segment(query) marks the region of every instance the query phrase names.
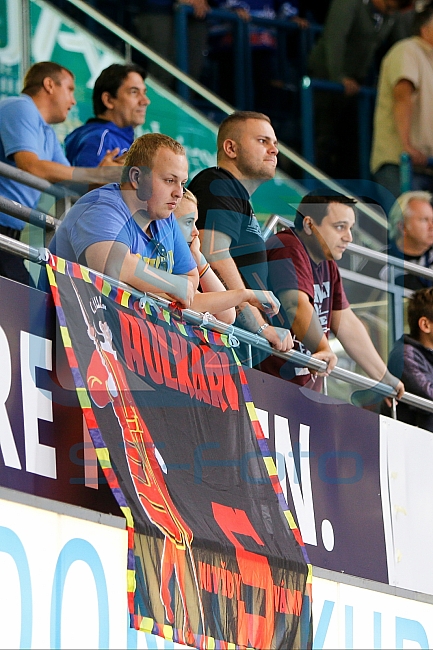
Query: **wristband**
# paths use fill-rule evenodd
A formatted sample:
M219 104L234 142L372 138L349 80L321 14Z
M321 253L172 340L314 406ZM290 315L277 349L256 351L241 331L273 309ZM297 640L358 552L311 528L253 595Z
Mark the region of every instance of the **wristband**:
M201 278L209 269L211 264L207 263L206 264L201 271L200 273L199 271L199 278Z
M269 325L268 323L264 323L256 332L257 335L261 334Z

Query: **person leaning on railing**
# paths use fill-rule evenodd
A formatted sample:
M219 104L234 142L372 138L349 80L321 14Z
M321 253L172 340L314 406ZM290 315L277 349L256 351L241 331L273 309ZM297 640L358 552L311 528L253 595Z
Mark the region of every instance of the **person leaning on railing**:
M69 182L73 181L87 185L91 183L102 183L120 179L121 165L116 164L111 154L107 154L96 169L71 167L62 150L51 125L63 122L76 102L74 98L74 76L69 70L53 62L41 62L32 66L26 73L22 94L18 97L9 97L0 102L0 161L11 165L53 183ZM0 176L0 195L31 208L36 207L40 194L38 190ZM0 275L28 284L29 276L21 258L2 251L0 251ZM18 240L25 223L13 217L0 213L0 233Z
M198 197L198 226L203 253L213 269L227 289L248 289L267 290L267 271L265 243L250 200L251 196L259 186L275 176L278 149L276 136L268 116L260 113L245 111L239 111L230 115L220 124L217 141L217 166L203 170L194 177L188 187ZM289 329L271 326L256 307L246 304L238 307L236 324L240 327L263 337L277 350L287 352L293 345Z
M141 292L151 292L169 297L181 308L191 308L199 280L196 264L172 213L180 201L188 175L188 165L185 150L181 144L170 137L159 133L151 133L137 138L126 155L121 184L113 183L91 191L79 199L69 211L57 231L49 247L54 254L70 261L77 262L132 286Z
M414 395L433 400L433 287L417 290L408 301L408 322L410 331L409 335L405 334L397 341L389 356L388 365L389 370L395 375L401 377L407 390ZM397 409L397 418L404 422L433 432L433 414L399 402ZM382 412L389 416L389 409L384 405Z
M280 303L272 293L267 291L255 291L246 288L242 289L226 290L224 286L201 252L199 236L196 224L198 218L197 199L189 190L185 190L184 195L174 213L179 227L187 242L198 269L200 291L197 291L192 304L192 309L199 312L208 312L212 314L219 320L228 324L232 324L236 317L235 307L248 303L254 307L266 312L267 316L272 316L279 312Z
M375 181L385 187L397 198L401 190L400 167L401 156L404 151L409 155L413 171L411 181L411 189L433 191L433 177L431 167L431 157L433 153L433 130L431 126L431 117L433 106L433 2L423 4L423 10L416 13L413 25L414 35L395 44L382 60L379 77L377 98L374 119L374 130L371 161L371 169Z
M343 84L344 95L326 91L317 92L315 98L316 131L317 153L316 158L317 166L331 176L338 178L359 178L359 170L357 166L357 101L356 97L362 85L368 83L368 78L377 51L388 42L394 42L400 37L398 21L398 13L412 4L412 0L332 0L326 19L324 30L312 50L309 59L309 76Z
M328 362L327 375L336 366L337 358L329 345L328 336L330 332L334 333L350 357L373 379L393 386L400 398L404 392L403 382L389 373L385 364L377 352L363 324L352 310L346 297L336 260L340 260L352 238L352 229L355 223L355 200L336 193L326 196L312 192L303 197L298 207L293 229L285 229L267 240L269 288L274 291L282 305L281 312L273 319L274 323L291 328L296 350ZM320 390L322 382L306 368L297 367L294 363L270 355L260 366L261 370L301 385Z

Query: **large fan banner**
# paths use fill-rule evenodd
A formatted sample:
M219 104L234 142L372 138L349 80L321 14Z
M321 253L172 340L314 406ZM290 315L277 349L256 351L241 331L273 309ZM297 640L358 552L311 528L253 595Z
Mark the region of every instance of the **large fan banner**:
M63 341L86 422L103 472L126 518L128 531L128 598L132 627L197 648L311 648L311 569L300 534L284 500L275 467L253 406L245 375L226 336L184 322L178 312L170 312L114 286L87 269L53 256L47 268Z

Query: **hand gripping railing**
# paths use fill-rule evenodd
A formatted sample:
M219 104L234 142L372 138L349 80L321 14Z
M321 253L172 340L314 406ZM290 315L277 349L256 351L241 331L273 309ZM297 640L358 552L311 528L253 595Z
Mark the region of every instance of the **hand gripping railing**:
M304 367L320 372L326 371L327 363L293 350L285 353L273 349L265 339L257 335L232 325L228 325L219 321L213 316L208 313L204 314L185 308L182 312L182 318L188 322L227 335L233 346L240 341L273 355L290 361ZM363 389L370 389L384 397L396 397L396 391L391 386L354 373L336 366L330 374L335 378L339 379ZM50 253L48 249L42 248L38 249L0 234L0 249L6 250L29 260L43 264L49 260ZM139 300L148 301L162 308L173 311L170 301L150 293L142 293L124 283L98 272L92 271L112 285L126 290ZM433 413L433 401L405 392L400 401L428 412Z

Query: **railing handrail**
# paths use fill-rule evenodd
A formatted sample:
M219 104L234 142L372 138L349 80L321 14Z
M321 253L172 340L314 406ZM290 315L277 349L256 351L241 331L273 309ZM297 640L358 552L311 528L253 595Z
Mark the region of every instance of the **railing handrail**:
M312 87L321 90L328 90L334 92L341 93L345 91L345 87L343 83L331 81L319 78L313 77L307 77L310 81ZM377 91L376 87L361 85L357 93L359 95L366 95L375 97L377 95Z
M162 67L187 86L212 104L228 115L235 111L234 107L225 102L198 82L152 50L122 28L82 0L66 0L71 4L83 11L87 15L120 38L127 44L132 47L158 65ZM351 196L346 189L307 161L294 151L282 143L279 143L279 151L287 158L305 172L331 189L345 195ZM383 227L388 228L387 221L368 206L358 201L357 208Z
M46 228L50 230L54 230L59 226L60 222L58 219L40 211L33 209L1 196L0 197L0 211L20 220L37 226L42 228Z
M203 314L190 309L184 309L181 316L188 322L228 335L265 352L319 372L326 370L327 363L293 350L285 353L274 350L266 340L258 335L234 326L223 323L210 314ZM370 389L385 397L395 397L396 391L390 386L336 366L330 374L333 378L343 380L362 389ZM46 247L38 249L0 234L0 248L21 256L37 263L44 264L49 260L50 252ZM126 290L139 300L149 301L169 311L173 310L170 301L150 293L142 293L128 285L96 271L92 271L112 285ZM433 413L433 402L409 393L405 393L400 401L428 412Z
M350 242L347 247L348 251L374 261L382 262L386 265L394 266L405 270L412 274L433 280L433 271L416 263L406 261L403 259L397 258L384 252L376 251ZM278 223L289 228L294 226L293 222L279 215L275 214L269 217L264 224L262 231L263 237L266 241Z
M81 195L76 191L61 184L53 184L44 179L22 170L4 162L0 162L0 175L50 195L58 199L62 199L66 197L76 197Z

